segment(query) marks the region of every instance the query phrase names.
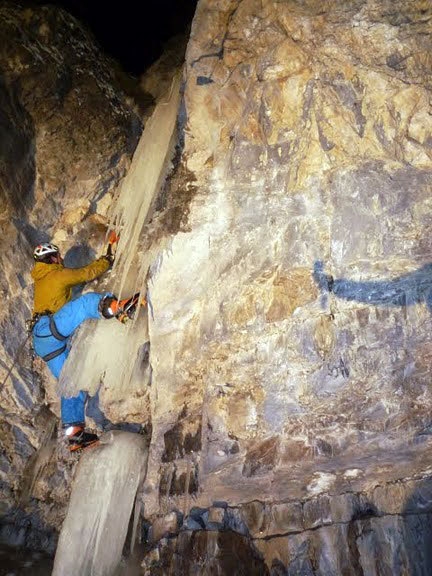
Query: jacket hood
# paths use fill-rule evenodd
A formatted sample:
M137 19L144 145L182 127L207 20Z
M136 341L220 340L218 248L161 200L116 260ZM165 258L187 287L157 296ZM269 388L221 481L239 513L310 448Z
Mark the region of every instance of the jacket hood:
M31 272L31 275L34 280L39 280L44 277L48 274L54 271L63 269L63 266L60 264L49 264L41 262L36 262Z

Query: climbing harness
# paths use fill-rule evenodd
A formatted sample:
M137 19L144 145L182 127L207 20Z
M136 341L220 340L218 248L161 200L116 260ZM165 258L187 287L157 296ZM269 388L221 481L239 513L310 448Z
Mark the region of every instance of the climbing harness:
M60 333L58 330L52 315L51 313L49 316L49 326L53 337L62 342L66 341L68 338ZM67 348L66 342L62 347L42 357L42 359L46 362L62 354Z
M51 333L45 336L37 336L37 338L48 338L53 337L58 340L62 342L66 341L68 337L61 334L57 328L52 313L48 311L39 314L35 314L32 318L29 323L28 328L31 334L34 328L34 327L41 317L45 316L49 316L49 328ZM62 354L67 348L66 342L64 345L57 349L41 357L46 363Z

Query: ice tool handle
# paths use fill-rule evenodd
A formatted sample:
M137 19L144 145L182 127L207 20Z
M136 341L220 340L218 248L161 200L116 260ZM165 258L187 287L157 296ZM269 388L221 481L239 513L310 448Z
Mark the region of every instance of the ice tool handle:
M115 249L120 237L114 230L109 233L108 239L108 243L106 255L109 259L113 262L115 254Z

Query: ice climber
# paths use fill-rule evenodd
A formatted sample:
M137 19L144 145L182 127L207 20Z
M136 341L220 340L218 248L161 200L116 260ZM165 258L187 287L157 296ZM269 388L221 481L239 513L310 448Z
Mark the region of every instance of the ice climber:
M119 300L111 293L88 292L72 300L72 288L77 285L89 282L104 274L112 265L113 259L111 253L99 258L86 266L74 269L65 267L58 247L51 243L42 243L35 248L33 254L35 262L31 275L34 281L34 303L32 323L32 333L34 352L46 362L53 375L58 379L69 352L69 340L79 325L87 319L116 318L123 322L126 316L132 317L136 307L139 294L124 300ZM85 430L85 405L86 395L82 390L77 396L69 398L61 397L61 421L71 451L80 450L98 442L98 436Z

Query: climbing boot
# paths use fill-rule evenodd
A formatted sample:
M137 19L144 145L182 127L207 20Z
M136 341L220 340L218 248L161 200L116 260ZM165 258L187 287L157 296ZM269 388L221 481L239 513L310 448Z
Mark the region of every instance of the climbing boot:
M65 435L67 439L69 444L69 448L70 452L73 452L85 449L91 446L99 444L99 437L95 434L85 431L84 425L79 424L69 426L65 431Z
M120 300L113 296L105 296L100 303L100 310L102 315L106 318L116 317L120 322L125 323L128 319L132 319L135 313L137 307L140 303L140 293L138 292L131 297L126 299ZM143 299L142 304L146 303Z

